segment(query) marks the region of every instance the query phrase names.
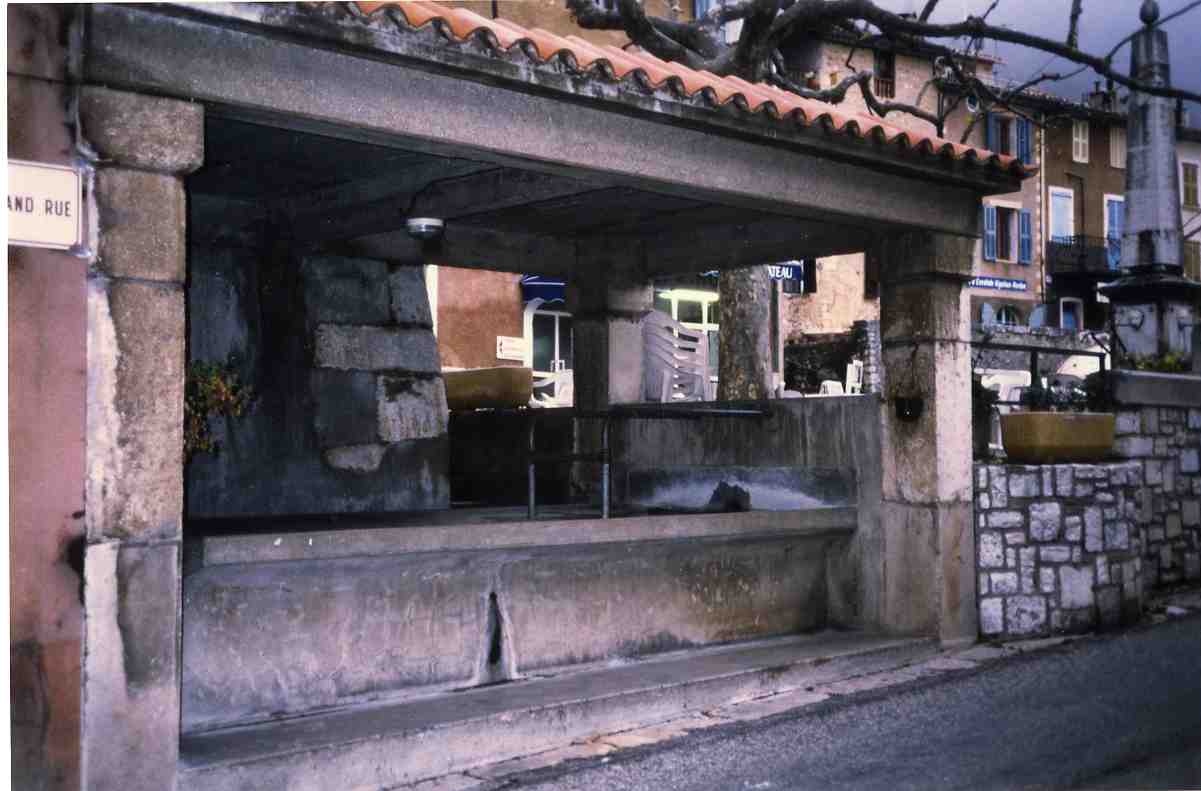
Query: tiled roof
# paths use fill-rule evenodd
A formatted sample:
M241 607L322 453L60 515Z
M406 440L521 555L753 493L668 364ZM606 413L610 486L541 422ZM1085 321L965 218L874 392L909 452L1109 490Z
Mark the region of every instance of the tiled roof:
M537 28L527 29L504 19L487 19L466 9L417 0L384 2L356 2L357 7L368 16L387 6L395 6L413 30L433 23L449 38L460 43L473 38L482 41L496 53L505 53L518 46L544 63L556 59L578 73L617 82L633 75L649 91L665 88L685 98L700 95L720 107L731 103L748 114L765 112L783 122L792 122L804 127L819 125L832 132L858 138L869 137L879 144L918 150L932 157L947 157L973 164L1006 170L1021 178L1036 172L1014 157L899 128L870 115L839 111L833 105L800 96L763 83L754 84L736 77L721 77L705 71L695 71L679 63L664 61L643 52L631 52L612 46L597 46L575 36L562 37Z

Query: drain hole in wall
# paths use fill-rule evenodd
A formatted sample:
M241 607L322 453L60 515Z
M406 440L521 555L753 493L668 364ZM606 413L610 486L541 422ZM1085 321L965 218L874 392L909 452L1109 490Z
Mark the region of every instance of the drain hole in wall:
M503 642L502 638L503 632L503 621L496 593L492 592L489 596L488 625L489 633L489 647L487 663L490 667L495 667L500 664L502 657Z

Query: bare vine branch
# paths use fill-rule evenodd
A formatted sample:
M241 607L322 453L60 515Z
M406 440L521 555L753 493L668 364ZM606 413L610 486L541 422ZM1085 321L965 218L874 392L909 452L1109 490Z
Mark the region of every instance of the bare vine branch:
M1128 36L1104 57L1090 54L1078 48L1079 19L1083 14L1083 0L1072 0L1067 39L1062 42L987 22L1000 0L994 0L983 14L948 24L929 22L939 0L926 0L919 15L900 15L882 9L872 0L740 0L715 8L699 19L683 22L648 16L640 0L618 0L617 9L608 12L589 0L566 0L570 9L583 28L624 30L633 43L658 57L722 75L737 75L752 81L766 80L808 97L835 103L843 101L849 89L858 84L869 109L879 115L902 111L927 121L941 132L950 111L944 106L935 114L920 107L931 82L923 86L917 104L883 101L872 92L871 73L855 69L852 62L856 49L887 44L897 47L920 46L922 50L941 57L958 96L972 95L988 108L1005 107L1022 113L1011 105L1020 93L1042 83L1063 79L1087 69L1128 89L1201 103L1201 94L1182 89L1147 85L1114 69L1113 57L1134 35ZM1001 90L963 72L958 62L978 51L985 41L999 41L1038 50L1074 63L1078 68L1069 74L1044 72L1015 87ZM799 83L787 74L780 51L782 42L800 32L817 38L839 29L853 37L846 67L851 74L831 88L817 91ZM728 45L721 36L722 25L741 20L742 28L738 41ZM1194 0L1156 23L1160 25L1201 6L1201 0ZM957 52L936 42L940 40L966 40L965 50ZM959 98L948 106L958 107Z

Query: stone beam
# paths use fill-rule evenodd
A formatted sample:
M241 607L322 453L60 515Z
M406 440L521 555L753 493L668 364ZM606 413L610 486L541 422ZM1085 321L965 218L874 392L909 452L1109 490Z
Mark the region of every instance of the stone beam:
M447 156L490 161L572 177L599 177L610 182L727 205L846 224L921 228L952 234L975 234L980 194L1016 190L1016 180L923 157L901 158L862 142L837 141L818 132L781 140L778 124L768 129L753 119L726 119L714 111L623 95L598 83L595 96L571 95L571 78L538 72L539 85L529 84L520 65L478 56L455 69L434 61L454 56L444 49L388 53L380 47L418 46L415 36L373 38L374 51L338 38L344 33L333 23L313 34L332 39L325 48L289 40L292 31L272 31L266 13L245 6L229 11L258 17L240 22L202 13L118 5L88 7L91 49L86 60L86 79L220 104L230 116Z
M401 230L360 237L334 246L337 251L353 256L406 263L422 259L431 264L509 272L551 275L568 275L573 272L576 253L574 243L561 238L473 227L449 222L440 241L435 244L423 245Z
M702 222L689 231L647 238L645 248L646 268L651 275L673 274L742 267L793 259L822 257L863 251L871 238L861 230L800 221L788 218L769 218L744 222L706 225Z

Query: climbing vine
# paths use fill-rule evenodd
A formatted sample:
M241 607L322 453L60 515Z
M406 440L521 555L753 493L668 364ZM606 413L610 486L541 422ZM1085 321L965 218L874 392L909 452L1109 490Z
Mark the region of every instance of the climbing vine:
M246 412L253 397L253 389L240 381L231 360L224 363L194 361L189 364L186 376L184 430L184 449L185 461L190 461L197 453L218 453L219 444L212 434L209 419L216 416L240 417Z

